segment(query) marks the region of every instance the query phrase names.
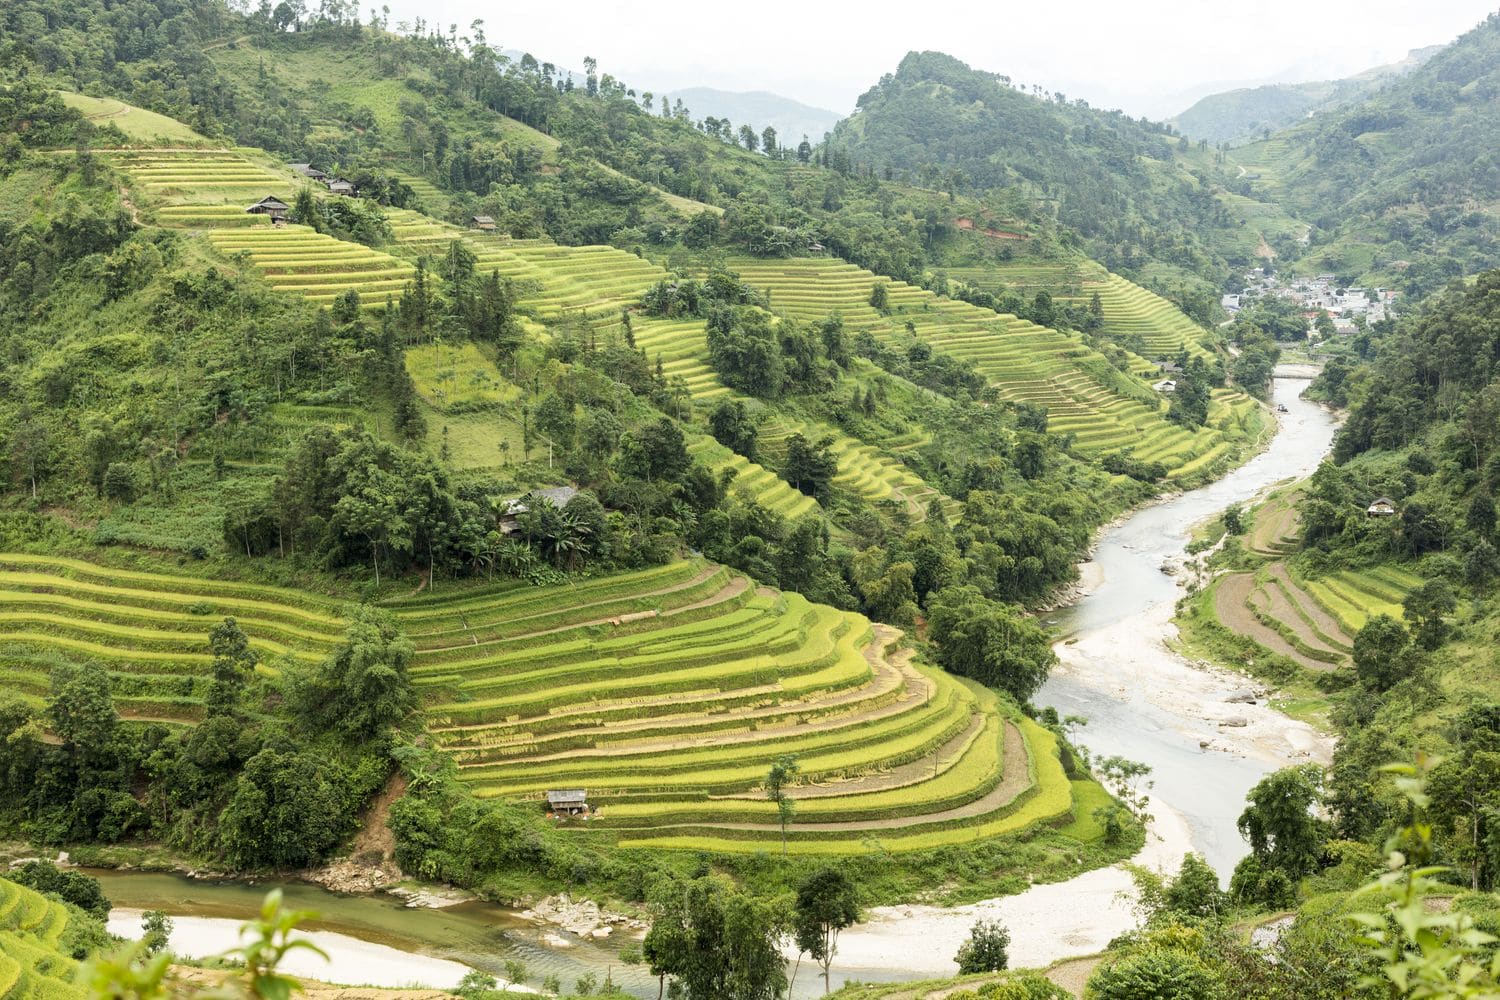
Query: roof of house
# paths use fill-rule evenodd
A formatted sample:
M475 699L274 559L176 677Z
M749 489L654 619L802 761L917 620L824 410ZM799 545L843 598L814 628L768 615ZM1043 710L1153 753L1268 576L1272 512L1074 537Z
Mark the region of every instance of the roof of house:
M267 196L247 208L246 212L251 212L258 208L277 210L288 210L290 206L273 196Z
M474 215L470 218L475 224L486 225L494 225L494 219L487 215Z
M553 805L562 804L586 803L586 791L582 789L565 789L563 790L548 790L546 796L548 803Z
M503 501L502 512L509 515L525 513L530 509L529 501L535 498L546 499L556 506L561 507L567 504L578 492L577 488L570 486L561 486L530 491L520 496L509 498Z
M1372 500L1369 506L1372 508L1379 506L1394 507L1395 503L1391 498L1382 496Z
M356 187L353 183L341 178L328 180L328 187L331 191L336 188L346 188L353 191Z

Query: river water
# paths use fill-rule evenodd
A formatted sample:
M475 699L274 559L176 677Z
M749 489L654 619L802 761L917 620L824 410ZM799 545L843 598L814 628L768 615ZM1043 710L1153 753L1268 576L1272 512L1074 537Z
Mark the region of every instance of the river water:
M1307 382L1277 378L1272 401L1287 406L1279 432L1265 451L1217 483L1148 507L1104 532L1084 575L1094 586L1077 604L1047 617L1060 636L1058 667L1035 701L1089 719L1074 738L1093 752L1145 762L1151 767L1153 823L1138 863L1173 871L1187 850L1199 851L1225 877L1246 849L1234 826L1247 790L1267 772L1307 758L1327 760L1330 740L1263 704L1225 704L1226 695L1249 684L1245 679L1190 664L1168 647L1180 584L1160 567L1182 557L1192 525L1275 484L1311 474L1330 447L1335 425L1329 412L1299 397ZM303 883L284 886L288 904L322 914L310 927L339 964L298 973L372 985L452 985L469 965L503 977L506 958L525 961L532 987L545 975L558 975L567 986L583 973L605 974L641 998L655 997L657 985L643 970L618 963L619 944L583 942L565 950L544 946L539 928L503 908L475 902L441 910L415 910L382 896L340 896ZM955 972L952 957L976 918L997 917L1010 928L1012 965L1033 966L1101 950L1111 938L1133 926L1129 875L1117 865L1005 898L956 908L909 906L877 908L841 936L831 983L926 978ZM266 886L203 882L170 875L99 873L120 912L111 928L127 934L139 926L136 910L153 907L194 918L180 921L172 943L185 954L212 954L233 946L239 922L253 915ZM824 988L803 963L795 996L820 996Z

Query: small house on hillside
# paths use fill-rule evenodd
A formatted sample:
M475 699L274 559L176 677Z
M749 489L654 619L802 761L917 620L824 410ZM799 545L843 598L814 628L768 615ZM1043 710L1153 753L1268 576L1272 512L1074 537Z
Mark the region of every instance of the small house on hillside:
M294 171L304 176L317 181L325 181L329 178L326 173L308 163L293 163L289 165Z
M1153 388L1156 392L1164 394L1171 394L1176 392L1177 388L1177 382L1172 379L1163 379L1153 384Z
M273 196L267 196L246 209L246 213L251 214L266 215L270 217L273 223L281 223L286 221L290 208L287 204Z
M471 228L483 231L492 231L496 229L496 224L494 219L487 215L472 215L470 222Z
M328 189L331 194L352 197L356 196L357 190L354 184L341 178L326 181Z
M1373 518L1394 516L1397 512L1394 500L1383 496L1375 499L1367 506L1367 516Z
M1156 364L1159 371L1163 374L1181 374L1182 368L1173 361L1158 361Z
M578 494L578 490L570 485L531 491L523 495L501 501L498 529L502 535L509 535L518 530L519 517L530 511L532 505L539 500L545 500L559 508L563 507Z
M586 796L586 790L580 789L567 789L563 790L550 790L546 792L547 807L550 814L560 816L570 816L587 815L590 811Z

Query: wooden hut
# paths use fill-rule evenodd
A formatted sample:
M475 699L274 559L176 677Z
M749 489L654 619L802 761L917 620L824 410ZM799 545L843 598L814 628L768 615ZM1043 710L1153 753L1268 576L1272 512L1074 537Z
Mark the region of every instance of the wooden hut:
M341 178L331 180L327 181L328 190L332 194L350 197L356 196L357 192L356 186L353 183Z
M273 223L281 223L286 221L290 208L287 204L272 196L267 196L246 209L247 214L257 214L269 216Z
M1383 496L1375 499L1367 506L1367 516L1373 518L1394 516L1397 512L1395 503L1392 499Z
M485 215L472 215L470 222L471 228L483 231L492 231L497 228L495 221L492 217Z
M313 180L320 181L325 181L329 178L326 173L308 163L293 163L289 165L294 171Z
M548 811L553 815L570 817L589 814L590 810L586 797L586 790L580 789L565 789L563 790L550 790L546 792Z

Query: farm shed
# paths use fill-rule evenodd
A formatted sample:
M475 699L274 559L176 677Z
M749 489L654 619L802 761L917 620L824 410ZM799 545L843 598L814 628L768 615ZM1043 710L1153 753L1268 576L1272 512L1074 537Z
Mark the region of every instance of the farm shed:
M550 790L546 792L548 811L554 814L572 816L587 814L590 810L586 796L586 790L580 789L566 789L564 790Z
M1153 388L1156 392L1166 394L1176 393L1177 385L1177 381L1170 379L1163 379L1153 384Z
M354 184L341 178L332 180L327 182L329 192L333 194L351 197L356 195L357 190Z
M1375 499L1367 506L1367 517L1385 517L1394 516L1397 512L1394 500L1383 496Z
M496 224L494 219L487 215L473 215L470 220L471 228L478 230L488 231L492 231L496 229Z
M328 177L326 173L308 163L293 163L289 165L294 171L308 178L319 181L326 181Z
M267 196L246 209L246 213L268 215L274 222L285 221L287 215L290 210L290 206L273 196Z
M517 530L519 516L528 512L535 501L541 498L560 508L566 505L579 491L573 486L562 486L532 491L520 496L501 501L500 506L499 532L504 535L512 534Z

